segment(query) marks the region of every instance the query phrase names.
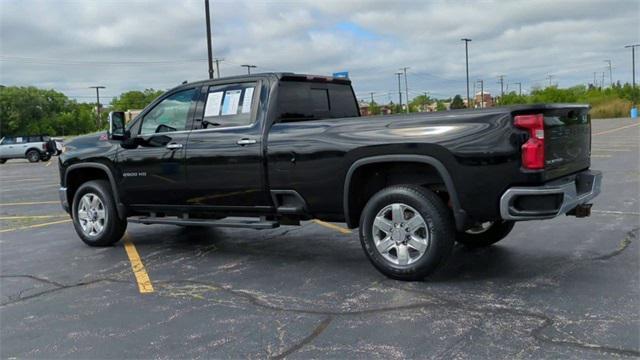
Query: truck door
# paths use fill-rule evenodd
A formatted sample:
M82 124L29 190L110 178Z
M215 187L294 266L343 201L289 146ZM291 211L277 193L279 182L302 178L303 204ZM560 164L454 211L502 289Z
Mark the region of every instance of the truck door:
M142 117L129 130L136 133L130 136L136 137L134 148L119 148L117 155L117 163L121 173L120 186L122 193L120 197L128 205L180 205L186 203L186 191L185 152L190 131L199 87L180 89L168 94L153 107L141 115Z
M258 109L260 102L261 93L266 94L267 90L260 90L261 82L251 81L203 87L194 123L194 129L189 139L186 157L189 194L188 204L214 210L248 212L264 212L271 209L271 203L264 182L261 121L258 120Z

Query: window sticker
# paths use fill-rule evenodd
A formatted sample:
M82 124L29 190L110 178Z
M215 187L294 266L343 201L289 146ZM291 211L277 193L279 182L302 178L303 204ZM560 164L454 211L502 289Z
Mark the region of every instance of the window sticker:
M21 137L17 137L16 139L16 143L21 143L23 142L23 138Z
M215 116L219 116L220 112L222 97L223 92L214 92L208 94L205 110L205 117Z
M251 106L254 90L253 86L249 88L246 88L245 91L242 106L242 113L250 113L251 109Z
M237 113L241 92L243 90L228 90L225 94L224 101L222 107L222 115L234 115Z

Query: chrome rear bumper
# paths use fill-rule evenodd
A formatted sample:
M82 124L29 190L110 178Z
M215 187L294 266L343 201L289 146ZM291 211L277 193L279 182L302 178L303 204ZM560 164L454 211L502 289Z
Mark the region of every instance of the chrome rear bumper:
M517 187L509 188L502 196L500 200L500 213L503 220L525 220L548 219L567 213L580 205L586 204L600 193L602 178L602 173L598 171L588 170L583 172L551 182L539 187ZM542 204L540 208L536 208L536 203Z

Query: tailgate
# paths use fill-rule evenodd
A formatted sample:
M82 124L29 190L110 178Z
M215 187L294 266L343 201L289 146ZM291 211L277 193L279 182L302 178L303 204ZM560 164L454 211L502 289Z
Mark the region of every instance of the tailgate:
M547 109L543 112L544 116L544 131L545 143L544 147L545 159L545 172L544 179L549 180L563 176L588 168L590 164L591 140L591 124L590 117L588 113L589 107L587 105L578 107L574 106L568 107L560 107L556 109Z

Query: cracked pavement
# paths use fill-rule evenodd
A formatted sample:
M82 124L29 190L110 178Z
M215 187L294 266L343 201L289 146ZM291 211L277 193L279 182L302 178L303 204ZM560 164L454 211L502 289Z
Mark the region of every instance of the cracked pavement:
M640 204L637 200L640 186L639 151L640 126L593 137L593 168L604 171L603 193L596 199L592 218L560 217L554 220L519 223L506 239L492 247L473 251L457 245L446 267L423 282L399 282L385 278L371 266L361 250L357 234L346 235L313 222L266 231L235 229L186 229L170 226L129 225L128 234L140 254L155 290L152 294L140 294L122 241L110 248L88 248L77 238L70 223L12 230L10 224L0 223L0 242L0 357L5 358L349 358L376 359L433 358L640 358ZM58 214L62 211L56 203L57 166L11 161L0 167L0 204L31 203L39 204L0 206L2 216L32 216ZM630 119L616 120L594 120L594 134L633 123ZM18 185L20 178L40 179Z

